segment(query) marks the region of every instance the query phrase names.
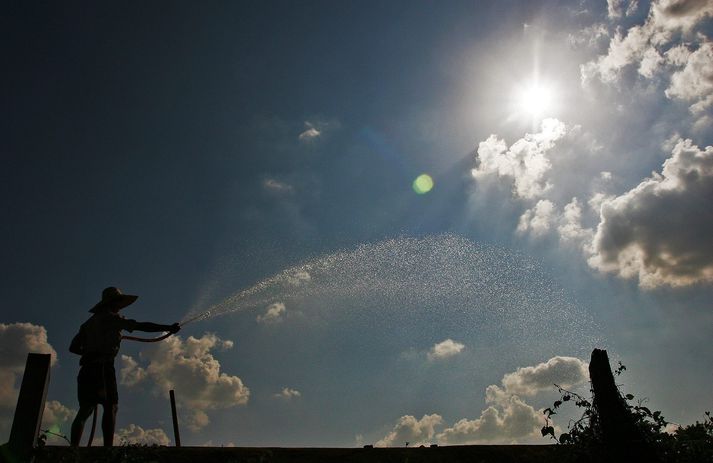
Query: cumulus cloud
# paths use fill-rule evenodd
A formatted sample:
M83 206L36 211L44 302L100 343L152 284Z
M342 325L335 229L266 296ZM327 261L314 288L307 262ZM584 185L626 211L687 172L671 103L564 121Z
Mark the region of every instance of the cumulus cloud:
M458 354L465 348L464 344L454 341L451 339L447 339L439 343L436 343L430 350L427 355L428 360L440 360L452 357Z
M438 434L437 438L440 443L453 445L493 443L517 443L527 439L536 438L543 423L542 413L536 410L516 396L512 396L494 406L490 406L481 413L480 417L474 420L462 419Z
M45 403L45 407L42 418L41 429L50 431L47 437L47 443L53 445L67 444L67 441L57 435L68 436L70 431L70 423L76 414L76 410L70 408L55 400L49 400Z
M206 426L210 423L210 418L204 411L196 409L188 410L186 414L184 412L183 421L190 430L194 432L198 431Z
M190 335L185 341L179 336L170 337L151 350L143 352L140 358L148 364L141 367L137 361L122 361L124 366L121 371L122 380L125 378L135 384L148 380L152 381L157 393L167 395L170 389L178 389L177 400L179 405L190 411L199 412L190 418L195 428L207 424L207 416L199 415L206 410L223 409L246 404L249 398L250 392L239 377L222 373L220 362L211 354L214 349L226 350L233 347L233 341L224 340L213 334L206 334L198 339ZM145 370L142 374L137 373L138 368Z
M508 443L521 442L538 438L543 421L542 412L523 401L521 396L534 396L544 391L551 391L555 383L567 388L584 383L588 380L587 364L578 358L557 356L537 365L519 368L514 372L505 374L501 381L501 385L491 385L486 388L486 402L490 405L474 420L462 419L437 435L439 442L446 444Z
M545 234L551 228L556 213L554 204L548 200L539 200L534 207L525 211L520 217L516 231L521 234L529 233L535 237L539 237Z
M0 407L9 408L14 408L19 390L16 386L23 374L27 356L29 352L51 354L51 365L55 364L57 360L57 353L48 342L46 329L42 326L29 323L14 323L8 324L0 323Z
M166 446L170 444L171 441L163 429L159 428L149 429L144 429L140 426L134 424L130 424L125 428L121 428L115 435L115 441L123 444L158 445Z
M463 418L439 432L435 429L445 423L439 414L425 415L420 421L411 415L405 415L398 420L392 431L376 443L377 446L402 446L406 441L415 445L426 444L435 440L439 443L452 445L475 444L502 444L532 442L537 442L541 440L540 430L544 423L543 413L525 402L522 397L531 397L546 391L552 391L555 384L569 388L585 383L588 379L587 363L577 358L562 356L557 356L537 365L519 368L515 371L504 375L500 385L489 385L485 393L485 400L488 405L476 419Z
M146 370L140 366L131 356L121 354L121 364L122 366L119 373L120 383L129 386L135 385L144 380L146 376Z
M664 91L667 97L681 99L692 103L691 110L698 113L713 105L713 42L705 41L696 50L689 53L681 50L670 55L672 59L678 61L682 60L681 56L686 55L684 67L672 74L669 87Z
M565 204L564 211L560 218L560 222L557 228L561 241L578 244L586 247L591 240L593 235L593 230L583 227L582 222L582 218L583 210L578 200L575 196L566 206Z
M276 323L282 321L286 313L286 307L284 303L280 302L276 302L268 306L265 313L256 317L256 321L259 323L268 324Z
M547 153L554 148L556 142L566 135L567 131L565 124L556 119L549 118L542 121L541 126L541 131L533 134L528 133L508 148L504 140L492 135L479 144L477 151L477 167L472 170L472 175L477 179L490 175L494 175L511 178L513 182L513 193L517 196L523 198L536 198L552 187L545 177L551 167L551 162Z
M710 245L710 238L713 234L713 210L710 206L710 201L713 196L713 145L702 150L690 140L679 140L673 148L672 156L665 161L661 173L654 173L631 190L619 196L604 200L601 205L600 221L592 242L592 256L588 259L591 266L605 272L611 272L625 278L638 277L641 286L647 288L663 285L680 286L713 281L713 249Z
M619 29L611 39L607 53L581 66L581 76L583 85L588 85L594 78L610 84L618 80L623 69L629 66L637 66L638 73L645 78L652 78L665 69L670 73L670 84L665 93L668 98L677 98L691 102L692 111L699 112L713 104L713 94L711 44L704 34L695 34L696 27L707 17L713 16L713 3L706 0L659 0L651 3L650 9L644 24L634 25L623 33ZM617 0L608 0L608 10L611 18L621 17L624 2ZM689 53L686 43L690 44L696 50Z
M435 427L442 424L443 420L441 416L437 414L424 415L420 420L411 415L402 416L397 422L392 431L387 434L384 438L376 442L374 446L381 447L405 446L406 442L414 446L423 445L431 443L435 433Z
M273 397L285 400L289 400L301 397L301 392L295 389L285 387L278 393L273 394Z
M597 192L583 205L589 207L590 220L597 220L592 228L583 226L585 211L581 202L575 197L560 210L550 200L541 200L521 215L516 231L521 234L528 234L537 237L555 230L563 243L574 244L580 248L592 268L624 278L637 278L641 287L652 288L666 285L674 287L713 282L713 249L708 240L713 234L713 211L709 204L713 194L713 145L702 149L689 140L678 139L665 143L673 154L664 163L660 173L655 172L630 190L620 195ZM601 172L601 179L608 182L612 177L609 172Z
M501 381L502 387L498 388L508 395L533 396L543 391L551 390L555 383L563 387L568 388L588 381L588 363L574 357L556 356L543 363L534 366L522 367L513 372L505 374ZM496 401L497 394L489 394L486 390L486 398L490 398L490 401ZM489 386L489 390L498 386Z
M72 419L76 413L76 410L70 408L55 400L48 400L45 405L45 409L43 415L43 428L50 428L55 425L65 423Z

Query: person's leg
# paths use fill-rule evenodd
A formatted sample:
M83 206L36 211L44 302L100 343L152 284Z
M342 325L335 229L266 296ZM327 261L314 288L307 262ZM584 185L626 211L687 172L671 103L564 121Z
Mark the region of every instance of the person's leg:
M105 448L113 446L114 433L115 429L116 416L118 409L118 404L104 403L103 404L102 429Z
M71 428L71 437L70 444L75 447L79 446L81 439L85 423L88 417L90 416L94 409L94 404L84 404L81 405L73 422Z

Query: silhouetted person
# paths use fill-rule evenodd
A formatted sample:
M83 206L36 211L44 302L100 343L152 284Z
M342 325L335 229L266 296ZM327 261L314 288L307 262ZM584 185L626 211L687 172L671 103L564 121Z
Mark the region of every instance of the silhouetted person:
M118 405L118 395L114 364L114 359L119 351L122 330L131 331L138 330L148 332L157 332L168 331L174 334L180 330L179 324L165 325L146 322L138 322L132 319L127 319L117 313L123 308L133 303L139 296L123 294L117 287L108 287L102 291L102 299L90 310L93 314L80 328L79 332L73 339L70 346L70 352L81 355L78 388L79 409L71 427L71 446L79 446L85 422L99 403L103 406L102 429L105 446L112 446Z

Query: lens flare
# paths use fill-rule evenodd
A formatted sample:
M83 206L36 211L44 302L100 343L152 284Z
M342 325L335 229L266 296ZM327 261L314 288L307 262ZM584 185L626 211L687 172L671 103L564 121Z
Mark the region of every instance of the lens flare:
M432 189L434 185L434 181L430 175L424 173L420 175L414 180L412 185L413 189L416 193L420 195L428 193Z

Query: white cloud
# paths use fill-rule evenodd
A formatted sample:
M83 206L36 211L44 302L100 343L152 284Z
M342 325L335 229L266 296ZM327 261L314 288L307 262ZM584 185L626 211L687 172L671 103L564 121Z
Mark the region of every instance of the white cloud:
M612 82L618 79L620 69L642 59L651 38L651 33L648 28L640 26L632 26L624 36L618 31L611 40L607 54L599 56L597 60L586 63L581 66L581 73L582 81L585 85L592 79L597 77L606 83Z
M275 303L271 304L266 308L266 312L262 315L258 315L255 320L259 323L268 324L276 323L283 320L286 313L286 307L284 303L280 302Z
M577 358L562 356L557 356L537 365L519 368L515 371L504 375L500 385L491 385L486 388L485 399L488 405L476 419L462 419L437 434L435 428L443 425L443 419L439 414L425 415L420 421L411 415L401 417L391 432L375 444L379 446L403 446L407 441L415 445L426 444L435 440L442 444L454 445L473 444L507 444L531 442L542 442L540 430L544 423L543 413L525 402L520 396L534 396L540 393L554 390L554 384L569 388L585 383L588 379L587 363Z
M713 196L713 145L701 150L689 140L679 140L673 148L672 156L664 162L661 174L654 173L631 190L619 196L604 200L601 205L600 221L592 245L592 256L588 259L591 266L605 272L612 272L624 278L638 277L641 287L650 288L663 285L682 286L703 282L713 282L713 248L710 244L710 238L713 234L713 217L711 213L710 200Z
M638 0L607 0L608 14L609 18L616 19L620 18L625 15L628 16L632 15L636 10L638 6Z
M713 15L713 4L708 0L661 0L652 2L649 16L656 28L663 31L662 34L668 33L667 39L673 31L680 31L684 34L688 34L705 18Z
M130 424L125 428L121 428L115 435L114 441L120 444L160 445L167 446L171 441L163 429L159 428L149 429L144 429L140 426L134 424Z
M447 339L439 343L436 343L427 354L427 358L430 360L440 360L455 356L461 352L465 348L464 344L454 341L451 339Z
M548 200L539 200L533 208L526 210L521 216L516 231L521 234L529 233L535 237L539 237L545 234L550 228L553 222L556 213L554 204Z
M51 354L51 365L55 364L57 360L57 353L48 342L46 329L42 326L29 323L14 323L8 324L0 323L0 407L14 409L19 391L16 386L22 374L23 374L28 352Z
M278 393L273 394L273 397L281 399L288 400L301 397L301 392L295 389L285 387Z
M200 338L188 337L185 341L179 336L170 337L152 349L143 352L140 358L148 363L145 367L139 366L138 362L125 362L121 373L123 378L135 378L139 376L134 370L142 367L146 373L141 377L153 382L156 392L166 395L170 389L176 389L176 398L179 405L191 411L198 411L204 414L204 410L223 409L246 404L249 398L250 392L239 377L221 372L221 365L211 352L215 349L229 349L233 347L233 341L224 340L213 334L206 334ZM207 423L207 416L195 415L191 418L194 428Z
M187 428L194 432L198 431L203 428L210 424L210 418L204 411L196 409L190 410L185 410L182 417L183 421Z
M305 121L305 125L306 129L298 135L298 139L303 142L308 142L312 141L321 135L323 133L317 129L313 123Z
M588 200L588 204L593 211L599 216L600 215L601 207L604 202L609 201L615 197L614 195L609 195L601 192L597 192Z
M486 403L490 404L476 420L462 419L436 436L441 443L450 444L518 443L540 439L540 430L544 422L542 413L523 401L520 396L534 396L541 392L553 390L555 383L567 388L584 383L588 380L587 364L578 358L557 356L537 365L519 368L514 372L504 374L500 385L491 385L486 388Z
M45 403L45 407L42 418L41 430L47 430L51 432L47 435L46 443L53 445L66 445L67 441L59 436L62 435L68 437L70 433L70 424L76 414L76 410L70 408L55 400L49 400Z
M43 415L42 425L43 429L53 427L51 426L62 424L67 422L74 417L77 411L68 407L56 400L48 400L45 405L45 409Z
M702 112L713 104L713 42L705 41L694 51L687 54L684 68L672 73L670 85L665 92L667 97L685 100L692 103L691 110L695 112ZM672 60L679 61L684 52L679 51L670 55Z
M537 438L540 429L543 425L542 413L536 410L516 396L511 396L496 406L490 406L482 412L479 418L473 420L463 419L438 434L437 438L440 443L452 445L498 443L501 444L516 443Z
M419 420L413 416L409 415L402 416L397 422L392 431L387 434L384 438L376 442L374 446L381 447L405 446L406 442L413 446L430 444L435 434L435 427L442 424L443 420L441 416L437 414L425 415Z
M341 123L335 119L327 119L320 117L316 117L304 122L304 129L298 136L298 140L303 143L309 143L314 142L324 137L329 133L341 128Z
M606 83L616 82L619 78L622 70L631 65L636 65L641 76L650 79L665 70L667 74L673 69L683 67L666 76L671 82L665 94L670 98L679 98L692 102L692 110L697 113L713 104L713 84L710 79L712 64L710 41L702 34L695 34L696 27L707 17L713 16L713 3L707 0L660 0L652 2L647 18L643 25L634 25L623 33L618 30L611 40L607 53L581 66L582 83L586 86L591 80L596 78ZM610 17L621 17L623 1L609 0L608 9ZM682 43L689 43L699 48L693 53L685 53L687 47Z
M633 15L637 11L639 3L638 0L629 0L629 4L624 15L629 16Z
M477 156L478 166L472 170L472 175L477 179L493 174L503 177L511 177L514 183L512 192L517 196L523 198L535 198L540 196L552 186L544 177L551 168L551 162L547 154L567 132L565 124L556 119L545 119L542 123L540 132L532 134L527 133L508 148L504 140L498 139L494 134L478 145Z
M591 242L593 231L582 226L582 209L577 198L573 197L571 202L565 205L557 230L559 234L561 241L585 245Z
M586 27L580 30L575 34L569 34L567 40L570 45L576 48L584 46L592 48L597 47L606 39L609 37L609 32L606 26L603 24L598 23Z
M264 189L270 192L277 194L285 194L293 192L294 190L293 186L285 182L283 182L273 178L268 178L263 181L262 185Z
M638 73L647 78L653 78L665 61L663 56L654 47L648 47L643 53L639 64Z
M131 386L135 385L142 381L146 378L146 372L144 368L140 367L138 363L130 356L122 354L121 357L121 362L122 366L119 373L120 383L124 385Z
M588 363L574 357L556 356L543 363L534 366L522 367L511 373L504 375L501 382L503 390L508 394L516 394L522 396L533 396L540 392L552 389L555 383L563 387L568 388L582 383L588 380ZM490 386L489 388L498 386Z

